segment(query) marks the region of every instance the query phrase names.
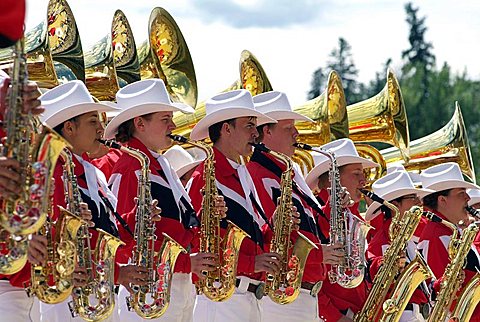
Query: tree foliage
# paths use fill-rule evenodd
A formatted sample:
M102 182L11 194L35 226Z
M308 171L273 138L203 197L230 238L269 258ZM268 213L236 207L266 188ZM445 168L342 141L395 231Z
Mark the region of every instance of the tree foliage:
M452 72L447 61L437 67L432 43L427 41L427 34L426 17L419 17L419 9L408 2L405 6L406 20L409 30L408 40L410 45L402 53L402 65L397 74L406 106L411 140L425 136L438 130L450 120L453 114L456 100L460 104L470 142L470 146L474 163L480 160L480 111L478 104L480 97L480 80L471 79L466 70L459 74ZM318 68L315 72L311 83L312 87L308 94L310 99L319 95L325 88L328 72L333 69L341 75L348 105L363 100L376 94L385 86L386 69L391 65L391 59L386 60L372 80L365 85L357 81L358 70L355 66L350 46L345 39L339 38L338 47L333 49L325 66ZM477 177L480 182L480 167L477 171Z

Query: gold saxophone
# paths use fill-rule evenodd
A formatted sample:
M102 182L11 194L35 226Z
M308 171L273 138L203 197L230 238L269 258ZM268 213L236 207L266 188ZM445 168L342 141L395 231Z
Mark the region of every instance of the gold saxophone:
M73 274L76 264L76 257L77 251L76 247L77 241L77 233L81 225L86 222L59 206L60 210L60 214L54 224L49 219L44 226L37 233L47 237L47 257L45 265L32 265L30 285L25 288L28 296L34 295L42 302L49 304L55 304L65 301L70 295L73 288ZM53 285L49 282L53 279Z
M109 316L113 311L115 302L114 281L114 259L117 248L124 243L117 238L106 232L100 229L96 229L99 233L95 250L92 254L90 243L90 235L88 226L85 222L79 229L77 237L77 266L86 269L88 278L87 285L82 287L75 287L72 292L72 297L73 301L68 303L72 316L78 315L87 321L97 321L102 320ZM80 204L82 201L76 175L74 173L74 165L71 152L67 149L63 149L61 156L65 162L63 170L63 178L66 201L69 211L79 217L81 216L80 211ZM92 304L89 297L93 294L97 298L97 304Z
M383 256L383 263L374 279L372 288L362 309L355 317L355 321L360 322L375 321L378 316L382 313L383 304L390 289L395 282L395 278L399 272L399 268L397 262L412 236L421 219L423 211L420 207L415 206L402 215L397 207L372 192L362 189L361 192L373 200L378 202L389 208L393 214L392 220L389 231L391 243ZM407 298L404 302L405 306L408 302Z
M180 244L163 232L164 240L160 248L159 252L155 252L155 242L157 238L155 234L155 223L151 217L151 212L150 208L152 199L151 194L149 177L150 171L149 169L150 161L147 155L139 150L124 146L110 140L98 140L102 143L111 148L119 149L137 159L141 165L141 172L138 179L136 218L136 222L134 235L136 241L136 245L133 252L132 263L138 266L147 268L148 272L148 284L144 286L132 285L134 292L127 299L127 306L132 309L141 317L145 319L153 319L162 316L166 311L170 302L170 296L171 282L177 257L181 252L186 253L186 251Z
M331 164L329 171L329 179L331 184L330 191L330 228L329 235L331 244L341 243L343 246L343 263L332 266L328 274L330 283L336 283L345 288L355 288L363 282L366 267L365 262L366 235L371 227L361 219L352 214L348 208L343 209L340 198L342 187L340 181L340 174L336 159L334 154L319 148L315 148L307 144L296 142L294 146L303 150L314 151L326 156L330 160Z
M271 300L279 304L287 304L292 302L298 297L307 258L312 249L319 249L316 245L300 232L297 232L299 236L294 245L292 245L290 237L292 230L292 223L291 208L293 204L292 197L292 184L293 162L289 157L283 154L269 149L262 144L252 144L255 148L272 155L278 159L286 165L286 170L282 172L280 184L280 189L281 193L275 213L273 238L270 247L270 251L279 253L281 266L279 271L275 276L267 272L264 293L269 296Z
M480 300L480 273L477 273L469 282L464 288L459 296L456 304L451 315L451 321L469 321L477 306ZM468 206L467 211L474 217L478 219L480 216L480 212L472 207Z
M467 255L470 250L473 241L479 229L478 223L472 223L462 232L462 236L458 239L458 230L455 225L447 221L443 220L442 223L449 227L453 233L448 248L449 257L451 261L447 266L443 275L439 293L432 311L427 321L432 322L445 321L449 313L452 302L455 300L457 291L461 287L464 278L461 272L464 266Z
M206 157L204 164L204 176L205 184L203 194L203 204L201 216L200 239L200 252L209 253L218 255L219 264L216 270L208 272L203 272L204 278L197 282L197 290L213 301L219 302L224 301L231 297L235 291L237 266L240 247L244 238L249 236L240 228L228 220L227 232L223 240L220 236L220 223L221 219L220 214L216 211L215 204L216 199L219 194L215 181L215 163L213 149L206 144L196 141L189 141L185 137L178 135L169 136L174 140L183 143L189 143L205 151Z
M20 185L22 189L20 194L16 197L5 197L0 202L0 230L1 240L4 244L4 250L0 256L0 274L13 274L22 269L26 262L27 256L27 235L37 232L44 224L48 215L51 180L55 164L61 150L67 145L66 141L44 125L43 132L35 137L35 120L30 113L26 114L23 111L23 88L27 81L27 71L23 37L15 45L13 55L13 63L10 88L8 94L4 124L7 135L0 147L0 156L16 159L20 164L20 172L22 177Z

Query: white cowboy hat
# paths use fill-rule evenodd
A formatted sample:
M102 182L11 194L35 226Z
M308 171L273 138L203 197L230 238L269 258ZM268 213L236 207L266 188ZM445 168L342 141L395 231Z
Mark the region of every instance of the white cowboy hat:
M314 168L308 172L305 178L305 180L309 188L313 190L317 188L317 181L318 177L329 170L330 165L328 157L320 153L311 150L311 154L314 162Z
M171 165L176 172L179 178L180 178L186 173L200 164L206 156L204 156L201 158L197 159L192 156L187 150L178 145L174 145L163 154L168 160Z
M328 143L320 147L323 150L333 153L336 159L338 167L349 164L357 163L361 163L364 168L378 167L378 164L374 162L359 156L354 144L350 139L343 138ZM324 156L324 158L318 157L318 164L311 170L306 177L306 181L309 186L315 187L317 178L330 169L330 159Z
M314 122L313 120L296 112L294 112L285 93L280 92L276 91L272 91L260 94L253 97L253 100L256 110L277 121L282 120L290 120L301 121ZM271 123L267 121L261 122L257 121L257 126L269 123Z
M372 186L373 192L388 202L406 195L415 194L420 198L433 192L432 190L415 188L414 184L409 175L405 170L401 171L396 171L386 175L374 182ZM368 221L372 220L380 214L377 210L380 208L381 204L377 202L373 202L367 209L365 215L365 219Z
M409 171L408 172L401 163L392 163L387 165L387 174L389 174L398 171L407 171L407 172L414 185L418 187L422 185L420 174L415 172Z
M52 89L40 96L41 104L45 109L45 112L40 116L40 120L52 128L74 117L87 113L95 111L104 112L114 111L114 108L107 105L95 102L93 98L90 94L84 83L78 80L74 80L60 85Z
M467 189L467 193L471 199L469 200L468 205L471 206L475 204L480 203L480 190L478 189Z
M243 117L257 117L257 123L276 123L276 121L261 113L255 109L251 94L248 90L241 89L218 94L206 101L206 116L198 122L192 130L190 138L194 140L201 140L208 137L208 128L212 125L222 121Z
M136 117L151 113L170 111L179 111L190 114L194 112L193 108L185 104L179 103L173 103L170 98L164 83L161 79L148 79L135 82L125 86L118 91L116 95L117 105L121 110L108 124L105 130L105 138L109 139L114 137L120 125L125 122Z
M460 168L457 163L451 162L442 164L436 165L426 169L421 174L422 183L424 188L433 190L437 192L445 190L457 188L476 189L480 189L477 185L467 182L464 179Z

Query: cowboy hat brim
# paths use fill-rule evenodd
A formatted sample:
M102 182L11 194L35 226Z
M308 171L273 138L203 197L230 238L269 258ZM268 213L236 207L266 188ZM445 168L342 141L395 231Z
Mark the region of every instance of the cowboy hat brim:
M50 115L43 120L44 123L50 127L53 128L70 119L77 116L87 113L96 111L99 112L112 112L117 110L112 107L105 104L99 103L93 103L89 102L85 103L76 104L66 107Z
M198 122L192 130L190 137L193 140L202 140L208 137L208 128L212 125L225 120L234 119L242 117L257 117L257 123L277 123L277 121L255 110L249 108L237 107L233 107L231 108L218 110L206 115L205 117Z
M120 125L125 122L136 117L152 113L160 112L164 112L173 111L171 112L179 111L187 114L191 114L195 111L191 107L185 104L177 103L168 104L158 103L145 103L126 108L120 111L108 124L105 130L105 138L110 139L114 137Z
M403 188L401 189L395 190L385 194L382 198L387 201L391 201L406 195L412 194L416 194L420 199L426 195L431 193L435 191L427 189L413 188ZM365 220L370 221L377 217L381 213L377 211L381 206L381 204L377 202L373 202L367 209L365 213Z
M277 121L282 120L293 120L297 121L314 122L313 120L308 117L302 115L298 113L291 111L284 111L278 110L280 111L275 111L267 112L263 115L265 115ZM258 121L257 122L257 126L260 126L264 124L273 123L271 122L267 122L266 119L263 123Z

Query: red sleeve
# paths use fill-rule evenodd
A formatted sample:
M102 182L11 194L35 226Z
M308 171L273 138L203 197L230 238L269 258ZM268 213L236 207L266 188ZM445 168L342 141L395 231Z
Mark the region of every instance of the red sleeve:
M23 29L25 18L25 0L2 0L2 8L0 16L0 43L1 47L5 47L16 41L21 37L23 33Z
M370 262L369 271L370 277L372 281L373 281L380 268L380 267L383 263L383 256L376 256L372 258L371 258Z
M339 319L343 317L343 315L334 305L328 295L326 294L321 290L318 294L318 305L319 315L322 320L330 322L331 321L338 321Z

